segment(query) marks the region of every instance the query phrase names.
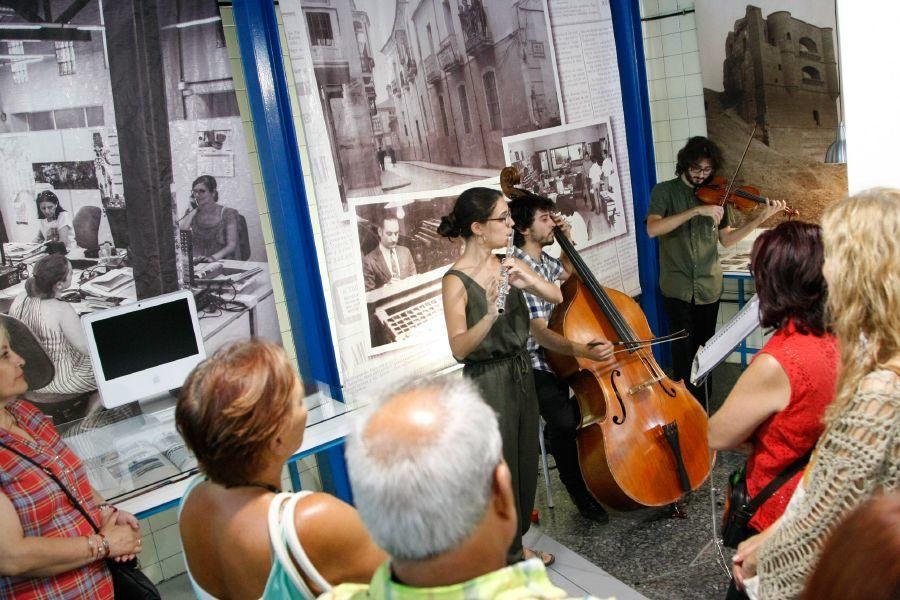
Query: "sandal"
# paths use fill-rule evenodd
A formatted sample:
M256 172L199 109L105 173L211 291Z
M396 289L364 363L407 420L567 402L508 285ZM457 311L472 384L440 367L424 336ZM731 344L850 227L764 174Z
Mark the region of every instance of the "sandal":
M539 556L545 568L550 566L555 563L555 557L552 553L540 551L533 550L529 548L523 548L523 553L526 560Z

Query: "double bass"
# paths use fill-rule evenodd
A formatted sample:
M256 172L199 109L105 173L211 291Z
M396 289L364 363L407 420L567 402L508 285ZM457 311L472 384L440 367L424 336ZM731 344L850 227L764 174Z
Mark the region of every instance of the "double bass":
M580 469L588 489L598 501L620 510L673 504L703 483L709 475L711 463L707 437L708 420L705 411L682 383L671 381L656 362L649 346L665 338L654 338L646 318L638 304L626 294L600 285L572 244L557 228L554 235L575 269L562 286L563 300L553 311L549 323L550 329L574 342L588 343L599 338L610 340L617 349L612 365L544 350L553 371L572 388L581 411L581 420L576 433ZM503 193L511 199L534 194L516 187L520 177L514 166L502 169L500 180Z

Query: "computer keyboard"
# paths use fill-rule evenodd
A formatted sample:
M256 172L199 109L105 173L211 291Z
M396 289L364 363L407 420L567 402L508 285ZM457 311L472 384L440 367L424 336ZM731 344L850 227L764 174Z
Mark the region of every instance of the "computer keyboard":
M424 299L415 298L392 305L381 307L378 312L384 324L393 336L394 341L400 341L409 337L419 328L442 315L441 296L437 294Z

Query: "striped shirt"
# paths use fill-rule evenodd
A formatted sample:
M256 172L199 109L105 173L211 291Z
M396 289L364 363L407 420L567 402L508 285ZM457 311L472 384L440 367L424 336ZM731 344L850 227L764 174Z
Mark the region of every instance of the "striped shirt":
M547 281L555 283L564 271L561 261L542 251L540 264L520 248L515 248L514 256L522 261ZM531 319L543 319L549 322L550 316L555 305L536 295L523 291L529 310ZM547 362L542 348L538 345L533 336L529 335L526 346L531 358L533 369L552 373L552 369Z
M28 461L5 448L0 447L0 490L12 503L26 537L54 537L59 538L87 536L95 532L93 528L73 506L65 494L54 481ZM83 464L61 439L47 416L25 401L14 400L7 403L6 408L14 417L19 427L30 434L35 441L25 440L0 427L0 441L31 458L43 467L48 468L76 497L97 523L101 523L101 513L93 498L91 485ZM104 561L94 561L82 567L49 577L16 577L0 576L0 598L15 598L19 600L64 600L86 598L106 600L113 598L113 588L109 571ZM84 541L85 558L88 551L88 544Z
M41 309L44 302L62 302L55 299L40 299L23 293L17 296L10 309L9 314L19 319L35 334L54 365L55 373L53 380L45 387L34 391L42 393L65 394L80 394L93 391L97 388L89 356L78 350L65 336L57 320L45 318ZM68 304L65 309L72 310Z
M540 559L534 558L486 574L461 583L431 588L414 588L394 581L391 573L390 564L386 563L378 569L369 585L359 584L342 584L336 587L330 592L320 596L320 600L352 600L375 599L408 600L467 600L486 599L509 600L542 599L558 599L571 598L565 591L553 585ZM593 599L593 596L582 596L586 599Z

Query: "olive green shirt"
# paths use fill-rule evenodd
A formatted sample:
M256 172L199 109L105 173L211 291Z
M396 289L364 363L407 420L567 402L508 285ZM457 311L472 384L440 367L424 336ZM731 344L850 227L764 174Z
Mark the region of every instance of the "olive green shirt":
M718 251L718 229L730 226L733 222L730 207L726 206L724 216L717 230L711 218L703 216L695 216L674 230L659 237L660 279L659 284L663 296L701 305L710 304L718 300L722 291L722 272ZM680 177L657 184L652 190L648 214L669 217L683 212L701 204L694 194L694 189Z

